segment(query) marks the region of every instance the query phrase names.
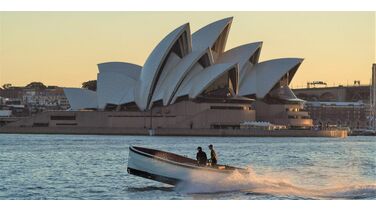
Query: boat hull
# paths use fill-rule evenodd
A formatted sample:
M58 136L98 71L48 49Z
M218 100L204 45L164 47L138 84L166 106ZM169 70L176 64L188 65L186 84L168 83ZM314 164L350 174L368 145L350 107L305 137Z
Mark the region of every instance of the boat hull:
M127 170L128 173L133 175L156 181L167 184L172 185L176 185L181 182L181 180L164 176L158 175L143 171L128 167Z
M194 181L196 177L203 177L207 176L218 177L224 177L230 175L235 170L219 170L214 168L208 167L201 167L196 165L190 164L185 164L167 160L161 157L150 155L140 151L130 146L129 153L127 172L130 174L134 175L148 179L172 185L176 185L181 182L188 181Z

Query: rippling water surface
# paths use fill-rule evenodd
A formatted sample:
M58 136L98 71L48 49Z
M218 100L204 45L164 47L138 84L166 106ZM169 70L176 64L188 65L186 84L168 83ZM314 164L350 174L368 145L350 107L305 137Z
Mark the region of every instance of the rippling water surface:
M376 137L349 137L345 139L329 138L241 138L219 137L159 137L137 136L97 136L75 135L10 135L0 134L0 199L376 199ZM235 173L225 179L213 179L209 176L197 176L200 183L188 183L173 187L127 174L126 170L129 145L139 145L173 152L195 158L195 148L201 145L206 151L209 143L213 144L219 155L220 163L250 168L251 172L250 176L242 176Z

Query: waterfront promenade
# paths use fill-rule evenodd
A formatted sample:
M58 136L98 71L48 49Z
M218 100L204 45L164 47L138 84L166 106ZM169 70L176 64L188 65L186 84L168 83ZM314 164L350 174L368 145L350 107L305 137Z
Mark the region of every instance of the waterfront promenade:
M156 136L219 136L242 137L347 137L347 131L343 130L271 130L249 129L181 129L162 128L158 129L154 129L152 133ZM150 134L148 129L138 128L115 128L93 127L0 127L0 133L21 134L77 134L100 135L148 135Z

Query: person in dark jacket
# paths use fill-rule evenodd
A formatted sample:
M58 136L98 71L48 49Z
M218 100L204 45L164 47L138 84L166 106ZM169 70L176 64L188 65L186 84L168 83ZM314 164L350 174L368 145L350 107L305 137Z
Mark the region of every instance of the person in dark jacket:
M210 152L211 150L210 156L211 154L210 163L211 161L211 166L217 166L217 156L212 144L210 144L209 146Z
M196 158L199 166L206 166L207 160L207 156L205 152L201 150L203 149L200 147L197 148L198 151L196 155Z

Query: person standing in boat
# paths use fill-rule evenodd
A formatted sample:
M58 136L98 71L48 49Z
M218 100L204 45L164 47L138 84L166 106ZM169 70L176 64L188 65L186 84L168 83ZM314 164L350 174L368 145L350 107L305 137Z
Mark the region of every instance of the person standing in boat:
M210 163L211 161L211 166L215 167L216 165L217 167L217 156L212 144L210 144L209 146L210 152L211 150L210 156L211 154Z
M203 149L200 147L197 148L198 151L196 155L196 158L199 166L206 166L207 160L207 156L205 152L201 150Z

